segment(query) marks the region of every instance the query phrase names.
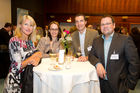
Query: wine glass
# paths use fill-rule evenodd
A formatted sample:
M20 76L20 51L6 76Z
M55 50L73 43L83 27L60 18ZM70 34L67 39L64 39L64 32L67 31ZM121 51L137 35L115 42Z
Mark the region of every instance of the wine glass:
M81 49L79 45L77 52L76 51L76 56L77 58L81 56Z
M52 51L52 49L49 50L49 55L52 61L55 62L53 61L57 62L56 61L57 54Z
M65 59L65 67L66 69L70 69L71 67L71 56L66 56Z

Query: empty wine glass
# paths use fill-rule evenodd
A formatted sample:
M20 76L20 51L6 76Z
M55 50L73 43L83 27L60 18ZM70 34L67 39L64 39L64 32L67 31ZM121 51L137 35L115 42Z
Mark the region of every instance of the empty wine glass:
M71 67L71 56L66 56L65 65L66 70L67 69L70 69Z

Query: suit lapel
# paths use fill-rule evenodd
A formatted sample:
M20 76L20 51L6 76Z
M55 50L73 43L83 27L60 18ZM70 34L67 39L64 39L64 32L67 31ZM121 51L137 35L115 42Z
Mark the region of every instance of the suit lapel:
M84 45L84 50L86 50L86 47L88 43L87 44L88 40L89 37L88 38L89 34L88 36L88 31L86 30L85 38Z
M104 66L105 66L104 53L104 39L102 38L102 34L99 42L100 45L98 45L100 50L100 54L102 58L100 58L104 61L102 63L103 65ZM101 42L101 43L100 44L100 42Z
M80 42L79 37L79 33L78 30L75 36L77 36L75 38L77 39L75 39L77 43L77 47L80 47Z
M116 33L114 33L113 37L111 42L110 47L108 52L108 57L107 57L107 66L108 66L110 61L109 61L111 56L113 54L114 51L116 46L116 41L117 41L117 34ZM107 67L108 68L108 67Z

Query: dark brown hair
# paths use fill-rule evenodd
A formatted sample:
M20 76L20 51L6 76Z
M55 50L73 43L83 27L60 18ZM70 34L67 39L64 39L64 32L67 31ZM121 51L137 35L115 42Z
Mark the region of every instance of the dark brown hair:
M50 27L52 24L56 24L58 27L58 31L59 29L57 37L57 42L61 37L61 33L62 33L58 22L54 21L52 21L48 26L48 30L50 30ZM50 33L50 31L48 31L48 36L50 39L50 41L52 41L52 37Z
M75 18L81 16L83 16L85 21L87 21L87 19L84 14L79 14L81 13L77 14L76 14Z
M10 23L5 23L4 27L12 27L12 24Z
M102 19L107 17L111 18L113 24L114 22L115 24L115 21L113 17L114 16L108 15L103 15L100 20L100 23Z

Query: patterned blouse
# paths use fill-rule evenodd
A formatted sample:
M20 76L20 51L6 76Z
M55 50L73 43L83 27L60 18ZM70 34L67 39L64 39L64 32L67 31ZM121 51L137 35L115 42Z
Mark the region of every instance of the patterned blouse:
M9 93L20 93L21 91L21 86L20 82L21 76L21 72L25 71L23 70L25 69L21 69L21 65L22 61L23 61L34 53L35 49L34 45L33 45L32 41L30 41L20 40L20 39L16 37L12 37L9 42L9 47L10 59L11 63L8 76L7 77L6 81L5 84L6 82L5 90L6 91Z

